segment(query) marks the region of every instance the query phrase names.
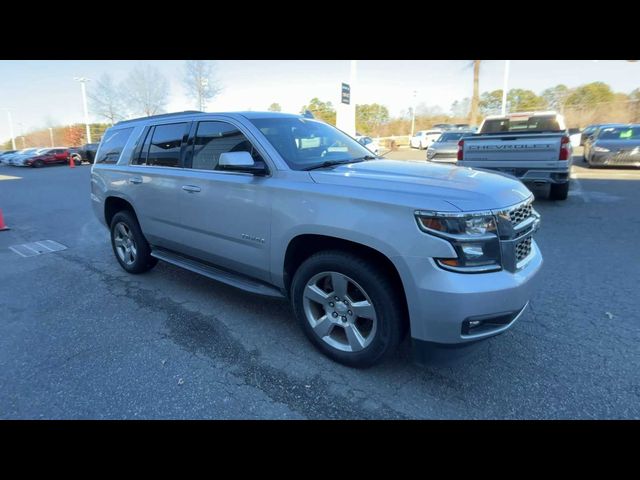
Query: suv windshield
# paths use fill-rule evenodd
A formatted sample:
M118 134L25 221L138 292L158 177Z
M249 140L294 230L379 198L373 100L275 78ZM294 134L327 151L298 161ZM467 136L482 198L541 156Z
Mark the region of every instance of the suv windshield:
M529 133L545 131L549 131L560 132L561 130L559 123L555 115L538 115L534 116L519 118L507 118L489 119L485 121L480 132L481 134L490 133L526 132Z
M598 137L599 140L603 139L608 140L636 140L640 139L640 126L634 126L632 127L616 127L604 128L600 133Z
M270 118L252 119L251 121L262 133L290 167L295 170L302 170L321 166L327 162L334 162L345 163L361 161L372 156L371 151L341 131L325 123L313 119L291 117L287 118Z

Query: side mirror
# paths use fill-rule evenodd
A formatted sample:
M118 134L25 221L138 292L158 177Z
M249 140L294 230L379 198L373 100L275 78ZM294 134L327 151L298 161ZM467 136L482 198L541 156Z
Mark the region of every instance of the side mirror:
M218 163L219 168L223 170L250 173L257 175L266 175L267 171L266 166L261 162L257 164L254 161L250 153L245 151L239 152L225 152L220 155Z

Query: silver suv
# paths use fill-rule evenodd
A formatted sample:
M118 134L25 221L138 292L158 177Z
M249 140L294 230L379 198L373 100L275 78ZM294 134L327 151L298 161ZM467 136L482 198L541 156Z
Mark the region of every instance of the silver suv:
M302 116L268 112L219 113L185 112L120 122L106 131L97 152L91 175L91 199L97 217L110 229L113 252L124 270L137 274L151 269L159 259L253 293L290 299L295 316L311 342L328 357L347 365L364 368L378 362L395 349L409 331L417 360L423 360L441 348L469 344L505 331L520 317L528 304L533 280L543 262L533 237L540 218L532 207L533 194L518 181L497 174L425 162L395 161L377 157L354 139L326 123Z

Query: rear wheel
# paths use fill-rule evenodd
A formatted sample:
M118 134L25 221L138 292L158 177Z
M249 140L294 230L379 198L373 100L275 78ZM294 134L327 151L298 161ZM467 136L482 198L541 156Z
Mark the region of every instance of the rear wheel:
M113 250L116 257L122 268L130 273L136 274L146 272L155 266L157 262L156 258L151 256L151 249L142 232L135 216L130 211L122 211L115 214L111 222L111 241Z
M569 186L569 182L559 184L551 184L550 193L550 199L555 200L566 200L568 196Z
M297 270L292 281L291 294L293 308L301 327L314 346L331 359L348 366L362 368L376 364L396 349L404 333L405 309L395 286L383 271L360 257L341 251L327 251L315 254L305 261Z

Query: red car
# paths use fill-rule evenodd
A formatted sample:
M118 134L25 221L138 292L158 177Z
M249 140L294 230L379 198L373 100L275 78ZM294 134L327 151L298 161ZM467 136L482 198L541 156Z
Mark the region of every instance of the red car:
M37 167L41 167L48 164L66 163L69 161L70 153L69 148L53 148L33 157L28 158L24 163L25 166Z

